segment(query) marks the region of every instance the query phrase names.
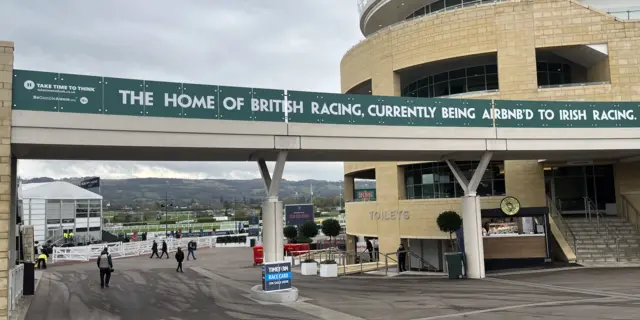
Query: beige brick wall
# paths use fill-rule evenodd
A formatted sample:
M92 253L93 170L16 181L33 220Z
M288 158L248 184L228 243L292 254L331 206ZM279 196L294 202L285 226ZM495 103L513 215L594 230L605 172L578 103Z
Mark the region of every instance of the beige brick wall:
M36 261L35 259L38 252L34 252L35 243L34 236L34 230L33 226L23 225L21 229L23 240L23 246L24 260L29 261Z
M476 54L497 52L499 72L500 93L480 95L476 98L485 98L529 100L617 101L640 100L640 59L637 53L640 48L640 22L616 20L612 17L574 1L564 0L522 0L455 10L402 23L377 33L357 45L346 53L341 63L341 76L343 93L366 80L373 80L374 91L385 95L398 89L379 87L385 84L394 84L394 71L435 61ZM608 68L611 74L611 84L579 87L538 89L535 72L535 48L585 44L601 44L608 43L609 55Z
M473 95L464 98L486 99L596 101L621 101L640 100L640 22L618 21L604 13L570 0L515 0L492 5L486 5L455 10L402 23L377 33L357 45L346 53L341 63L342 92L371 79L373 95L399 95L401 87L396 71L431 62L483 53L497 53L500 91L495 93ZM385 235L380 241L381 250L395 250L401 237L447 237L436 229L435 220L440 212L451 209L459 212L461 208L460 199L403 200L403 189L396 163L345 163L345 174L375 167L378 198L376 202L347 204L348 232L370 236ZM590 80L608 78L602 75L610 71L610 83L575 87L539 89L537 85L535 48L608 43L609 60L592 68L586 76ZM536 160L526 161L506 161L505 168L507 194L517 197L524 206L546 206L543 168ZM640 164L619 164L616 168L617 191L630 193L628 197L637 201L636 207L640 209ZM371 221L369 211L407 210L411 211L411 220L405 222L391 221ZM500 198L487 198L482 200L482 207L498 207ZM637 175L627 174L627 170L637 171ZM637 196L628 190L638 190Z
M618 163L614 165L614 175L616 198L617 212L619 216L624 216L632 223L638 227L640 227L640 162L633 162L629 163Z
M7 319L8 315L7 301L8 289L9 247L9 229L12 223L10 218L11 206L11 196L12 184L16 182L11 179L12 168L10 135L11 133L11 111L12 105L11 100L14 46L12 42L0 41L0 320Z
M382 253L394 252L399 244L401 238L444 239L449 239L448 234L440 232L436 223L437 216L443 211L452 210L461 214L461 199L456 197L451 199L431 199L364 202L352 202L346 204L347 220L347 234L379 237L379 246ZM388 212L401 210L409 212L409 220L376 220L371 218L370 212ZM482 208L497 208L503 197L482 197L481 202Z
M527 161L505 161L505 180L507 195L515 197L519 200L522 207L542 207L546 206L546 198L545 187L544 170L543 165L536 160L531 160Z

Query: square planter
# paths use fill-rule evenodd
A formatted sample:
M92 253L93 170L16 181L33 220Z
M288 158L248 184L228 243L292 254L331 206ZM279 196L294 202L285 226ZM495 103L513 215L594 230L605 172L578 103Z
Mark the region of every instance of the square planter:
M315 262L306 262L301 264L301 274L304 275L317 275L318 269L317 263Z
M336 264L320 264L320 276L323 277L337 277L338 271L338 265Z
M294 264L294 257L292 256L285 256L285 261L286 261L290 262L293 267Z

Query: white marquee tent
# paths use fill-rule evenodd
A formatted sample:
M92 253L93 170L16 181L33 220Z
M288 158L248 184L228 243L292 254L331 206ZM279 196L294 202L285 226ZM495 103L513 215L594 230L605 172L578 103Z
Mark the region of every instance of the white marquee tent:
M93 240L100 240L102 235L102 196L70 183L62 181L40 183L21 184L18 190L18 197L24 224L34 226L34 233L35 241L57 240L62 234L63 230L74 232L76 242L85 242Z

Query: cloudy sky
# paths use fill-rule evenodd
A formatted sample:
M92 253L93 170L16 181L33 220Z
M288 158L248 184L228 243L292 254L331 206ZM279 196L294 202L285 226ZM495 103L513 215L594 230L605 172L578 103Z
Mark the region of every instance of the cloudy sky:
M73 0L3 0L2 6L3 17L0 21L0 39L15 41L15 68L22 69L168 81L333 92L340 91L339 65L342 55L363 36L359 33L356 0L201 0L183 1L161 0L121 0L99 1ZM23 161L18 164L21 177L67 177L97 175L107 178L150 177L223 178L243 179L260 177L256 163L238 162L185 163L173 162L90 162L68 161ZM342 163L287 163L284 178L295 180L314 178L336 180L342 180Z
M3 0L1 7L4 14L0 20L0 39L14 41L16 46L15 67L22 69L183 82L334 92L339 92L339 63L342 55L362 38L358 28L357 0L135 0L88 1L84 0ZM257 165L253 163L82 162L74 161L25 161L19 162L19 174L24 177L50 176L61 177L96 175L109 178L146 177L224 178L242 179L259 177ZM312 178L342 180L342 163L287 163L284 178L295 180ZM583 0L588 4L609 7L640 5L637 0Z

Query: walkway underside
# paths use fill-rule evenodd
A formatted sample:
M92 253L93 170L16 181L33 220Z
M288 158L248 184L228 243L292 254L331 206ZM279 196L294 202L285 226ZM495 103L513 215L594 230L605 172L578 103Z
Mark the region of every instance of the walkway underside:
M279 150L289 150L287 161L423 161L449 159L462 160L477 160L486 152L493 152L493 160L526 159L543 159L559 161L574 160L620 159L640 156L640 139L635 128L518 128L387 126L381 125L345 125L192 119L64 113L15 110L12 114L11 142L14 155L20 159L72 159L150 161L256 161L260 159L275 161Z
M76 160L106 160L141 161L255 161L262 159L269 161L275 161L279 150L219 148L214 145L208 148L107 146L39 144L24 144L12 143L13 154L19 159L53 159ZM342 162L357 161L433 161L447 159L477 161L486 151L440 151L400 150L311 150L289 149L287 161L338 161ZM539 150L529 151L494 151L492 160L519 160L542 159L550 161L607 160L623 160L635 161L640 155L640 150L588 150L584 151L570 150L561 151Z

